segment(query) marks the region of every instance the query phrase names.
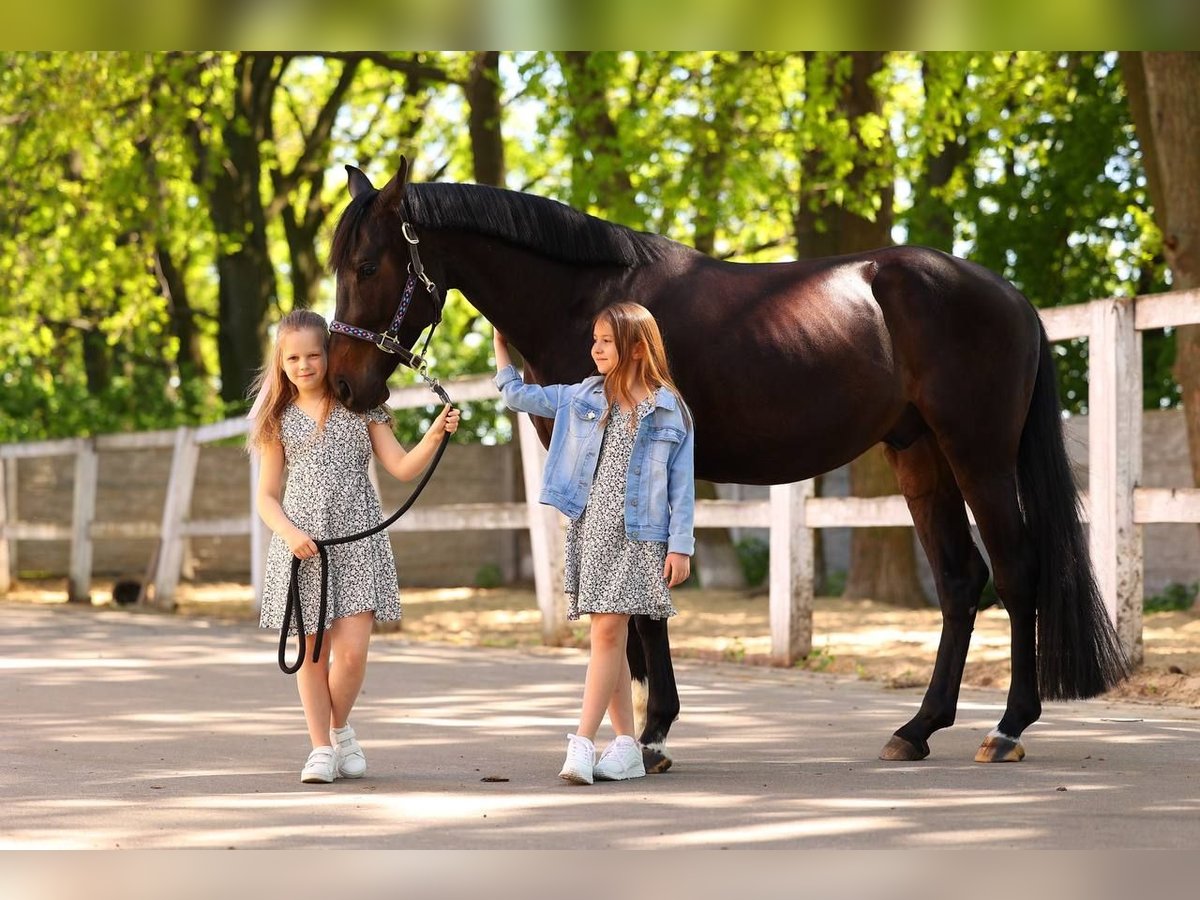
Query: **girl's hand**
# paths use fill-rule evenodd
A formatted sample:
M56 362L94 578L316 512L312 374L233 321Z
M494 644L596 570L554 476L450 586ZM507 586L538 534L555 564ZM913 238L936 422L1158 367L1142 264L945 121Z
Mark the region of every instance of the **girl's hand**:
M664 564L663 577L669 587L673 588L687 580L690 575L690 556L680 553L668 553Z
M287 544L293 555L303 560L317 555L318 551L316 544L308 534L298 529L294 530L282 536Z
M427 432L427 436L433 439L440 439L443 432L452 434L457 431L460 419L460 411L447 404L437 416Z
M507 339L499 329L493 326L493 339L495 363L497 370L502 370L511 364L511 358Z

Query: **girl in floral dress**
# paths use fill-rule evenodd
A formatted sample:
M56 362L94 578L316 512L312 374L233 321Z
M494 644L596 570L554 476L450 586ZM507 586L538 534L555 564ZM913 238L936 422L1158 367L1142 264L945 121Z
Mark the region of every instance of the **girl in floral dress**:
M396 620L401 616L395 563L387 533L327 548L329 571L327 620L319 623L320 569L315 540L331 539L371 528L383 521L381 503L367 475L372 452L386 471L403 482L416 478L431 460L444 433L458 429L459 411L445 406L421 441L407 453L395 438L389 413L382 406L360 416L338 403L326 381L328 332L325 319L309 310L295 310L278 325L275 347L258 381L249 444L261 457L256 506L260 516L274 533L269 547L261 608L262 627L282 628L293 556L300 558L299 585L306 634L325 631L319 660L306 656L296 678L312 748L300 775L303 783L331 783L336 777L359 778L366 773L366 759L348 719L364 679L369 641L374 621Z
M689 578L694 542L694 472L692 421L671 379L660 332L650 312L636 303L622 302L603 309L593 323L592 357L598 374L576 385L526 385L510 360L506 338L495 332L496 382L508 407L555 420L540 499L568 515L565 586L571 619L590 614L591 649L579 725L568 737L567 757L559 777L574 783L633 778L645 775L641 749L634 738L630 671L625 652L630 615L665 618L675 614L669 590ZM596 762L594 740L606 710L616 736Z

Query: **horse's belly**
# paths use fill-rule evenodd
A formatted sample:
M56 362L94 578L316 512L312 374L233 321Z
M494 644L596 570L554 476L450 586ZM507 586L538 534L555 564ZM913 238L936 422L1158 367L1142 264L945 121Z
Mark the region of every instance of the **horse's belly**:
M802 437L770 438L753 441L707 439L701 430L697 431L695 455L696 476L701 479L725 483L758 484L780 484L796 482L828 472L853 460L882 439L886 425L870 431L829 429L825 434L809 434Z

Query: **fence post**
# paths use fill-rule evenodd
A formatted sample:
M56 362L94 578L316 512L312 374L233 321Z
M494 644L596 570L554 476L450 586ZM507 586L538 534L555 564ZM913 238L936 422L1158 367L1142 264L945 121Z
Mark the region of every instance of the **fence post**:
M69 565L68 592L68 603L90 603L90 587L93 550L91 528L94 517L97 473L97 456L94 441L90 439L79 440L75 463L73 492L72 531Z
M769 615L771 638L771 657L776 664L790 666L798 659L808 655L812 648L813 569L813 533L806 525L805 503L815 490L812 479L801 482L770 486L770 508Z
M530 541L538 606L541 613L543 643L553 646L561 645L568 630L563 585L564 563L563 530L558 511L538 502L546 453L528 415L516 414L518 425L521 457L527 508L529 519Z
M15 553L10 549L16 542L10 542L6 535L0 538L0 595L6 594L10 591L12 581L15 576ZM9 502L9 464L17 461L0 458L0 531L10 522ZM16 522L17 516L14 508L11 514L11 520Z
M250 476L249 481L251 580L254 595L253 607L256 614L261 611L262 594L267 553L271 536L270 530L259 516L256 503L260 471L260 457L256 451L251 451L249 455Z
M503 548L500 566L503 584L511 584L519 578L520 564L520 532L514 529L503 532L502 544ZM516 464L518 460L513 459L514 452L519 453L520 445L519 440L500 445L504 458L501 473L501 501L507 503L515 502L516 494Z
M1089 351L1089 482L1091 552L1098 586L1123 647L1132 662L1140 664L1143 657L1142 621L1143 587L1143 555L1142 528L1134 522L1134 493L1142 474L1142 341L1135 327L1135 309L1133 300L1092 300Z
M183 540L183 524L189 512L199 451L193 430L182 425L176 432L172 462L162 518L153 605L164 610L174 609L175 593L181 573Z

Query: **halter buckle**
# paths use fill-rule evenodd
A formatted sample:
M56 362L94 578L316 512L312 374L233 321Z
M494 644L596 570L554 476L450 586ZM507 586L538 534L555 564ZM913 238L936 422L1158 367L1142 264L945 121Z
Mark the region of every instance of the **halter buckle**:
M415 246L419 244L419 240L412 226L407 220L402 223L402 235L408 243Z

